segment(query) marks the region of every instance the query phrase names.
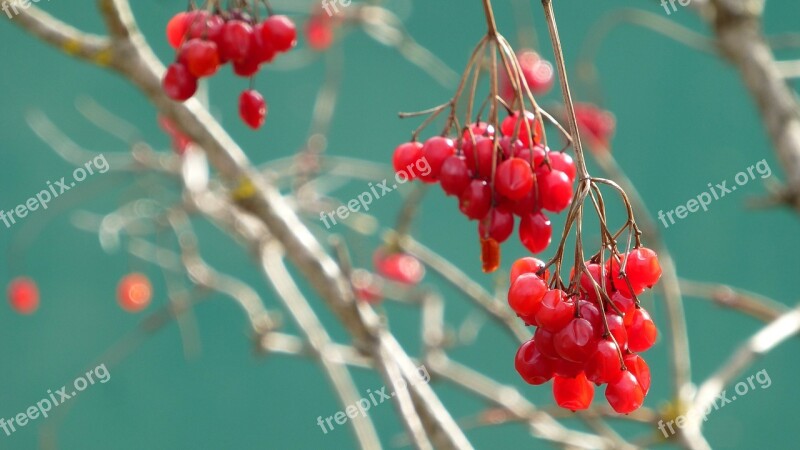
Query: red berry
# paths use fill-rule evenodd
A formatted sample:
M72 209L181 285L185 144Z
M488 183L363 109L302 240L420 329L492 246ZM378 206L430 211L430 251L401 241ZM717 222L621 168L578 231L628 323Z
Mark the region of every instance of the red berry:
M217 43L225 23L224 19L220 16L211 14L205 11L193 11L187 20L188 26L187 35L187 39L197 38L198 39L210 40Z
M628 350L628 339L627 330L624 325L624 321L622 317L616 314L611 313L607 313L606 318L608 325L609 331L620 348L624 351Z
M190 17L190 13L184 12L180 12L171 18L166 27L166 31L167 39L170 45L171 46L176 49L180 47L189 26L188 19Z
M657 338L657 328L647 311L643 308L636 308L624 318L624 323L627 331L628 339L628 346L631 352L644 352L654 345Z
M493 139L486 137L477 137L475 146L468 150L464 149L464 153L467 165L472 173L486 180L491 178L493 166L493 161L495 157L495 151Z
M117 292L118 302L123 309L128 312L138 312L146 308L149 304L152 297L152 287L148 278L144 275L140 273L131 273L122 278L118 285Z
M547 285L544 280L534 274L523 274L514 281L509 290L508 297L508 302L511 308L519 315L528 315L537 314L542 300L548 290Z
M471 181L468 168L466 163L462 158L455 156L451 156L443 162L439 176L439 180L442 188L447 195L460 196L463 191L467 188Z
M565 173L569 179L570 183L574 183L577 173L577 169L573 160L569 155L563 152L549 152L549 156L550 164L553 169L561 171Z
M551 63L541 58L536 52L530 51L524 51L519 54L518 58L523 74L528 85L533 94L541 94L545 93L551 89L554 81L554 71Z
M532 143L537 145L541 140L542 130L541 125L537 122L533 113L529 111L524 112L525 119L523 120L519 111L515 111L513 114L505 118L501 125L501 132L506 136L515 136L515 131L518 138L522 143L525 148L531 147ZM531 132L533 138L531 141Z
M241 60L235 61L232 62L232 67L235 74L241 77L246 78L252 77L254 75L260 70L261 66L257 58L253 57L254 53L250 53L247 57Z
M519 158L512 157L498 165L495 177L495 187L498 193L512 200L520 200L526 197L530 193L534 183L533 175L530 164Z
M367 271L362 269L355 269L351 277L351 281L355 296L359 300L372 304L380 302L383 298L380 280Z
M622 365L618 348L614 343L608 340L602 340L597 345L597 349L588 360L586 364L586 374L588 379L596 384L611 383L616 382L622 375Z
M481 180L472 180L465 190L459 195L459 207L462 213L471 219L476 220L483 218L490 211L492 200L492 190L486 182Z
M38 287L34 281L25 277L17 277L11 281L7 289L8 300L12 308L18 313L28 315L33 313L38 309L40 297Z
M575 378L567 378L557 375L554 377L553 392L556 402L560 407L574 411L588 409L593 399L594 391L594 387L587 379L584 373L580 372Z
M192 142L188 137L178 130L170 120L162 116L158 116L158 122L161 127L172 139L173 149L177 154L182 155Z
M555 359L554 370L555 375L568 378L572 378L576 377L584 372L584 364L576 363L560 358Z
M543 209L554 212L559 212L565 209L571 202L573 194L572 184L566 174L558 170L550 170L544 168L536 171L539 196L541 203Z
M426 141L422 148L422 152L430 167L430 171L428 175L419 175L423 181L432 182L438 180L442 166L447 159L455 154L456 150L453 140L445 137L436 136L431 138Z
M519 200L514 201L510 203L513 213L521 217L525 217L529 215L540 211L541 209L538 200L538 191L534 186L525 197Z
M536 273L541 269L545 267L545 263L537 258L531 257L523 257L514 262L511 268L510 275L510 282L512 283L521 275L525 273ZM546 280L549 279L549 271L545 271L541 278Z
M581 290L588 300L595 302L599 302L592 278L598 285L598 291L602 291L604 285L607 290L610 288L607 278L605 284L603 281L603 275L608 273L604 269L604 267L599 264L594 263L590 263L585 265L589 273L588 276L585 272L581 274L580 285Z
M197 78L191 74L186 66L178 63L174 63L168 67L163 79L162 84L165 94L174 100L181 101L187 100L193 96L197 89Z
M262 36L265 41L271 42L277 51L282 52L286 52L296 45L296 27L293 21L284 15L273 15L264 21L264 26L262 30Z
M542 327L537 327L533 337L537 349L545 356L549 358L557 359L561 358L554 346L554 333L551 332Z
M553 377L554 361L542 355L534 344L534 340L530 340L522 344L517 351L515 358L515 368L522 378L528 383L534 385L539 385L548 381Z
M220 56L223 60L238 61L246 58L250 49L252 40L253 28L246 22L239 20L229 20L223 27L219 39L218 48Z
M648 393L651 383L651 373L649 367L643 358L637 354L629 354L624 357L625 366L630 373L635 376L645 395Z
M550 244L552 233L552 227L549 218L544 214L539 212L523 216L519 228L519 234L521 241L526 248L533 253L538 253L543 251Z
M409 168L415 166L419 160L423 159L423 151L422 153L423 144L415 141L401 144L395 150L393 156L393 166L396 173L405 173L409 179L414 179L417 175L415 171L408 170Z
M254 31L252 35L250 49L250 54L247 59L252 59L256 60L260 63L271 62L277 54L277 51L272 43L263 39L263 31L264 23L261 23L255 26Z
M425 268L418 259L411 255L403 253L395 253L386 255L382 249L378 249L373 256L373 260L377 273L386 278L403 284L414 285L419 284L425 273Z
M661 276L662 272L656 253L650 249L641 247L631 251L627 257L626 273L630 281L633 285L637 285L651 287L657 283Z
M598 145L607 147L614 133L616 124L614 115L607 111L602 110L595 105L589 104L575 103L575 112L578 125L580 131L589 138L590 145L594 146Z
M490 237L500 243L505 242L512 233L514 226L514 218L510 211L501 206L490 209L492 210L479 222L479 236L484 237Z
M540 303L538 312L536 314L536 322L542 327L551 332L556 333L563 329L574 317L574 303L568 300L565 292L559 289L554 289L546 292L542 298Z
M178 55L178 61L186 66L190 73L197 78L210 76L217 72L220 62L216 44L212 42L194 38L187 41L181 46Z
M628 371L624 371L620 379L608 385L605 392L606 399L611 407L618 413L623 414L627 414L636 410L643 405L644 397L644 392L634 376Z
M562 329L555 334L554 339L554 346L558 354L563 358L576 363L584 363L594 352L597 347L597 340L593 326L589 321L583 318L574 318Z
M247 125L254 129L258 129L264 124L267 112L266 104L261 94L254 90L244 90L240 96L239 103L239 108L240 116Z
M612 302L623 315L627 316L635 307L635 301L618 291L611 294L610 298ZM607 310L609 311L613 311L615 310L608 305Z

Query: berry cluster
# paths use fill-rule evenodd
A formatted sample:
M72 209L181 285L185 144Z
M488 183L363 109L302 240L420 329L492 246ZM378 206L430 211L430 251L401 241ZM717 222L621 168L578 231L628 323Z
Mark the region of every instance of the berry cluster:
M533 253L540 253L550 244L552 232L551 223L544 211L559 213L570 205L573 195L573 186L576 176L576 167L571 157L564 152L552 152L541 143L542 127L532 112L517 112L509 115L503 120L498 134L492 125L482 122L472 123L458 139L441 136L432 137L424 143L414 141L402 144L396 148L393 158L394 169L398 172L410 172L408 168L424 157L431 169L427 175L410 175L428 183L439 183L446 194L458 197L460 211L470 219L479 221L478 232L482 242L485 272L495 271L499 263L499 244L507 240L514 230L515 216L520 218L519 237L524 246Z
M162 83L164 91L173 100L184 101L194 96L198 86L198 79L214 75L222 64L231 62L235 75L251 78L258 72L263 64L271 62L278 53L288 51L296 45L296 27L290 18L280 15L273 15L260 22L240 9L222 11L218 9L212 12L204 10L193 10L176 14L169 22L166 29L167 38L171 46L177 50L176 61L168 67ZM258 91L249 89L242 92L239 99L239 112L242 119L251 128L256 129L263 125L266 115L266 103Z
M533 338L520 347L515 358L515 369L528 384L539 385L553 379L553 394L558 406L574 411L588 409L595 393L593 383L597 385L607 384L605 395L610 406L619 413L626 414L638 409L642 404L650 386L651 378L648 366L639 353L648 350L656 340L657 328L647 311L640 306L636 296L659 281L661 270L657 256L652 250L641 247L611 259L605 264L593 261L586 262L589 275L583 273L578 282L573 275L568 289L549 288L547 282L549 274L544 263L536 258L526 257L515 262L511 271L511 285L508 295L509 305L525 323L536 327Z

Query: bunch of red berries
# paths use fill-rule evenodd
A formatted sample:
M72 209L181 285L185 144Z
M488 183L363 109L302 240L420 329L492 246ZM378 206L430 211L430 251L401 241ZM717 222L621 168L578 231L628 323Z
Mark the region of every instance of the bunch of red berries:
M249 79L258 72L263 64L271 62L278 53L288 51L296 45L296 27L290 18L280 15L273 15L260 22L241 9L207 11L199 9L178 13L169 21L166 31L169 44L177 50L176 61L168 67L162 83L165 93L174 100L185 101L196 93L199 78L213 76L222 65L230 61L235 74ZM250 127L256 129L263 125L266 115L266 102L257 90L249 89L242 92L239 99L239 110L242 120Z
M618 255L605 264L593 261L585 263L591 278L584 272L579 281L572 279L567 289L549 288L547 282L549 275L544 263L536 258L526 257L515 262L511 271L511 285L508 295L509 305L525 323L536 327L533 338L520 347L515 358L515 369L528 384L539 385L553 379L553 395L559 406L573 411L587 409L591 404L594 394L594 385L607 384L605 395L610 406L619 413L626 414L638 409L642 404L650 386L651 378L649 367L639 353L647 350L656 342L657 328L647 311L640 306L636 296L659 281L661 270L657 256L652 250L640 246L626 254Z
M514 230L515 216L520 217L519 238L528 250L534 253L542 252L551 242L552 226L544 211L559 213L570 205L573 195L573 185L576 175L576 167L571 157L564 152L552 152L541 143L542 127L533 113L516 111L503 120L498 134L492 125L482 122L470 124L459 139L442 136L431 137L424 144L414 141L402 144L394 151L393 166L397 173L406 173L409 178L418 178L427 183L439 183L446 194L458 197L460 211L470 219L479 221L478 232L483 246L484 270L491 273L499 264L499 244L507 240ZM428 174L419 174L410 169L424 159L430 167ZM487 253L496 255L487 259Z

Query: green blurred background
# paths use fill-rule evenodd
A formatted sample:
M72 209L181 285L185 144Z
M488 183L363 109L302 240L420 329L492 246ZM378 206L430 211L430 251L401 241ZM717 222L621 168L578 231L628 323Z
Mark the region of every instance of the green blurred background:
M35 421L8 437L0 433L1 449L36 449L42 426L56 426L58 449L343 449L355 446L348 428L341 425L325 436L315 422L340 410L320 368L310 361L278 356L254 357L243 316L231 301L215 297L195 310L203 352L196 358L185 358L177 325L169 324L111 370L111 382L89 388L54 418ZM639 27L623 25L602 42L598 63L605 107L619 120L613 151L654 212L671 209L766 157L777 179L783 177L753 105L736 72L718 58L685 47L675 41ZM162 272L123 253L104 254L95 235L76 230L68 219L78 209L104 213L137 194L164 195L152 182L109 173L93 177L11 229L0 228L0 245L11 256L0 259L0 283L23 273L38 280L43 300L38 313L26 318L3 306L0 315L0 417L10 418L96 364L113 362L100 356L144 318L124 313L115 302L115 285L130 269L146 272L158 290L153 306L165 304ZM24 115L35 108L44 111L74 140L92 151L125 152L126 146L85 121L75 110L75 98L89 96L136 125L150 144L167 152L169 141L156 123L154 110L140 93L114 74L75 61L42 44L5 20L0 25L0 99L0 207L7 211L72 170L27 128ZM766 192L759 179L663 232L684 278L733 284L792 305L798 301L795 279L800 249L796 212L746 209L745 202ZM396 112L423 109L444 102L453 92L394 52L357 30L343 38L345 74L329 140L331 153L384 162L418 122L397 120ZM227 128L256 163L291 155L305 142L314 98L325 77L322 60L295 71L266 70L257 81L271 108L265 129L253 134L235 117L237 93L247 85L226 71L211 82L211 103ZM795 338L745 372L745 376L766 368L773 386L754 391L710 415L706 433L714 448L797 448L800 437L797 421L798 342ZM459 73L485 28L480 1L390 1L389 6L404 17L411 35ZM689 297L686 306L695 381L701 381L727 359L734 348L760 327L758 322ZM452 200L432 188L414 230L420 240L452 260L482 284L490 288L496 280L480 272L474 224L462 220ZM473 346L453 351L454 358L521 388L533 402L552 404L549 387L525 387L513 369L514 344L489 324ZM630 2L608 0L601 2L555 2L568 65L574 67L580 46L599 17L630 6ZM198 223L202 253L212 264L253 284L272 309L279 305L245 253L209 225ZM163 37L164 25L185 1L135 1L134 9L147 39L164 61L174 58ZM543 448L548 444L529 440L522 425L507 425L468 431L475 448ZM86 31L103 32L93 2L56 1L39 4L47 11ZM655 379L646 406L662 406L670 385L666 341L663 337L647 355ZM538 2L534 21L515 13L508 1L495 6L500 30L517 44L517 25L535 23L540 43L548 42ZM767 2L766 27L771 34L797 31L798 3L784 0ZM388 305L392 329L412 352L419 348L416 310ZM457 418L478 413L481 403L448 386L436 384L437 391ZM403 431L391 406L370 410L386 445ZM639 8L707 33L701 22L686 8L667 16L657 2L636 2ZM472 309L448 288L438 286L447 299L447 320L458 325ZM374 204L377 217L391 221L400 207L400 194ZM359 241L353 250L357 265L367 266L378 239ZM384 385L373 373L356 372L361 393ZM663 331L666 316L658 296L645 298ZM518 242L505 244L504 267L523 253ZM587 100L590 90L576 84L577 98ZM559 100L556 89L545 98L546 105ZM314 300L327 324L335 320ZM365 189L357 182L342 198ZM342 340L346 334L334 324L332 335ZM658 432L624 425L624 431ZM548 44L541 52L552 60Z

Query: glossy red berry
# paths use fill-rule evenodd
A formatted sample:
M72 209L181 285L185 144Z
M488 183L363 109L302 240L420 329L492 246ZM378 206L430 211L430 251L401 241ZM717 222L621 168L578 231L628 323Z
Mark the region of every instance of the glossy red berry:
M469 149L464 151L465 159L470 170L474 174L486 180L490 180L492 175L493 161L496 153L493 139L486 137L477 137L475 146Z
M190 73L195 77L199 78L213 75L218 69L220 62L216 44L210 41L205 41L197 38L186 41L181 47L178 54L178 61L186 66Z
M634 376L628 371L624 371L620 379L608 385L605 392L606 399L611 407L618 413L623 414L627 414L636 410L643 405L644 397L644 392Z
M539 212L523 216L519 228L519 233L520 239L524 246L532 253L539 253L546 249L551 242L552 232L552 227L549 218L544 214Z
M445 160L440 171L439 176L440 185L447 195L460 196L469 185L471 180L466 162L462 158L455 156L451 156Z
M425 269L421 262L413 256L405 253L395 253L386 255L381 248L374 253L373 260L377 273L390 280L400 283L410 285L417 285L421 281L425 274Z
M559 289L554 289L546 292L542 298L536 316L536 322L542 327L551 332L556 333L562 330L574 317L574 303L568 300L565 292Z
M625 365L628 371L635 376L645 395L648 393L651 383L651 373L649 367L643 358L637 354L629 354L624 357Z
M505 118L501 125L501 132L506 136L517 136L525 148L531 147L534 144L538 144L541 140L542 131L541 126L536 120L535 115L529 111L524 111L524 120L519 111L515 111L513 114Z
M492 200L492 191L488 184L482 180L472 180L465 190L459 195L459 207L462 213L471 219L476 220L483 218L490 211Z
M223 27L219 39L218 48L220 56L223 60L237 61L244 60L250 49L252 40L253 28L246 22L239 20L229 20Z
M519 54L518 58L523 74L528 85L533 94L544 94L552 88L554 81L554 70L552 65L549 61L542 59L535 51L524 51Z
M512 233L514 226L514 218L512 213L506 208L500 206L491 209L489 213L479 222L479 236L484 237L490 237L499 243L505 242Z
M572 184L575 180L577 175L577 169L572 157L563 152L549 152L548 157L549 155L550 164L553 169L561 171L565 173Z
M594 302L598 302L598 298L597 293L602 291L603 289L610 290L610 285L605 268L599 264L593 263L587 263L586 267L589 273L581 273L580 285L581 293L586 296L587 299ZM593 281L598 284L597 291L595 288ZM606 277L606 281L602 280L604 275Z
M176 49L179 48L189 27L188 19L190 18L190 13L184 12L180 12L171 18L166 27L166 31L167 39L171 47Z
M420 175L421 179L426 182L433 182L438 180L442 166L447 159L455 154L456 150L453 140L445 137L437 136L429 139L425 142L422 148L422 153L430 168L428 175Z
M225 22L223 18L217 15L209 13L205 11L192 11L187 21L188 27L186 39L198 39L209 40L217 43L220 37L221 32Z
M538 190L542 208L549 211L555 212L559 212L567 208L571 202L573 195L572 184L566 174L558 170L550 170L544 168L536 172Z
M558 354L563 358L576 363L583 363L595 352L597 345L597 340L593 326L587 319L581 318L574 318L562 329L554 335L554 346Z
M152 300L152 287L148 278L144 275L140 273L131 273L122 278L118 285L117 292L117 297L119 305L127 312L138 312L146 308Z
M553 392L556 402L560 407L574 411L588 409L593 399L594 391L594 387L588 380L583 372L572 378L568 378L557 375L554 377L553 388Z
M633 285L651 287L657 283L661 276L662 272L656 253L650 249L641 247L628 252L626 270L628 278Z
M495 187L498 193L512 200L520 200L526 197L530 193L534 183L533 173L529 163L519 158L512 157L498 165L495 177Z
M260 63L271 62L277 54L277 51L272 43L263 39L263 31L264 23L260 23L254 27L254 31L251 38L250 53L246 59L252 59Z
M40 299L38 287L34 281L29 278L23 277L17 277L12 280L7 288L7 292L9 303L13 310L21 314L28 315L34 313L38 308Z
M644 352L654 345L657 338L657 329L648 312L643 308L634 308L632 312L624 317L624 322L628 337L628 346L631 352Z
M522 344L517 351L515 358L515 368L522 378L528 383L534 385L540 385L552 379L554 368L554 361L546 357L540 353L534 344L534 340L530 340Z
M409 179L414 179L417 175L416 171L409 170L409 168L415 166L419 160L423 158L423 151L422 153L423 144L415 141L401 144L395 150L393 156L393 166L396 173L405 173Z
M554 336L555 334L542 327L537 327L533 337L537 349L545 356L549 358L557 359L561 358L554 346Z
M536 275L531 273L519 276L510 287L508 295L508 302L510 306L517 314L526 316L534 314L538 314L541 302L548 290L546 282Z
M617 291L610 295L611 302L613 303L622 314L626 316L631 313L635 306L634 300L622 294L621 292ZM607 311L612 312L616 312L611 306L607 306Z
M239 103L239 108L240 116L245 123L250 127L254 129L258 129L264 124L267 112L266 104L261 94L254 90L244 90L240 96Z
M197 90L197 78L191 74L185 65L178 63L174 63L168 67L163 79L162 84L165 94L174 100L179 101L185 101L192 97Z
M624 321L622 317L613 313L606 313L606 320L608 324L609 331L620 348L624 351L628 351L628 339L627 330L624 325ZM602 327L599 329L604 332Z
M273 15L264 21L264 27L262 33L264 40L272 43L276 50L280 52L286 52L296 45L296 27L293 21L286 16L282 15Z
M545 263L541 260L534 257L523 257L514 262L510 271L510 282L512 283L521 275L525 273L533 273L535 274L545 267ZM549 271L545 271L541 277L545 280L549 280Z
M612 383L617 381L622 375L622 364L617 346L609 340L601 340L597 345L595 352L591 355L586 364L585 370L588 379L597 384Z

